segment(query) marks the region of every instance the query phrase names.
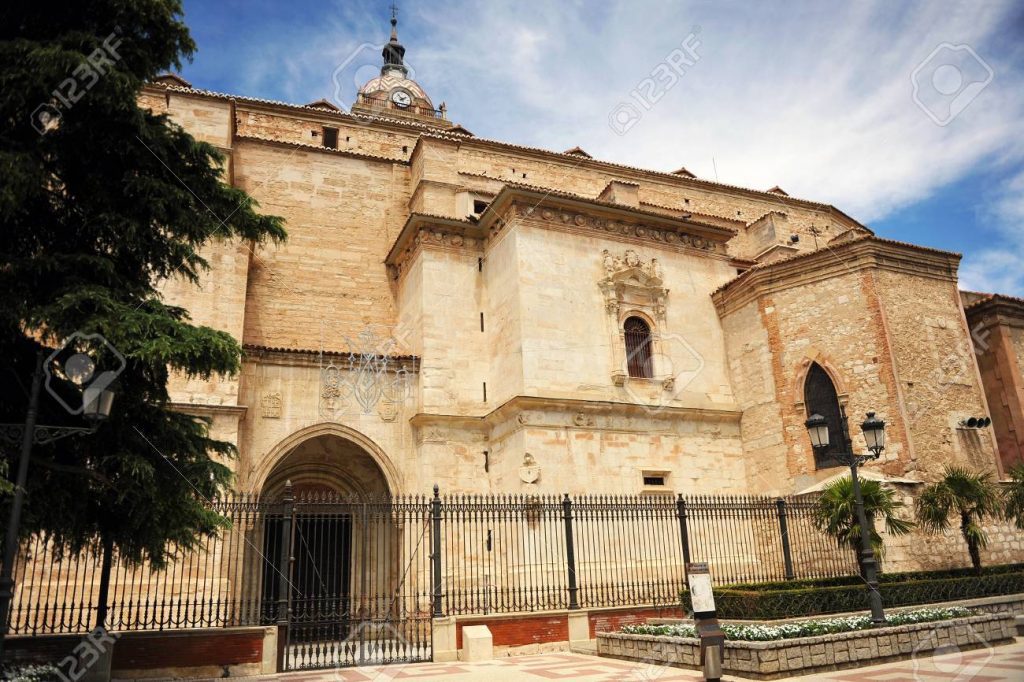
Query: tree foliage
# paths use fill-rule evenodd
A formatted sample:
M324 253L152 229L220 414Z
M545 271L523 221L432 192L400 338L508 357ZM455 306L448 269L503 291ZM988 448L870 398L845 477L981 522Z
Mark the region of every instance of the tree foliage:
M982 525L986 519L1002 516L1002 491L989 472L974 472L961 466L947 465L940 480L927 486L916 500L916 512L918 520L923 527L931 532L941 532L950 528L950 516L958 520L961 534L967 544L973 567L979 572L981 568L980 550L987 546L987 537Z
M211 438L207 421L171 409L167 386L171 371L202 378L238 372L242 353L238 341L225 332L193 324L187 311L161 299L160 283L176 276L196 283L207 266L200 249L212 240L240 240L252 245L286 238L281 218L258 214L256 203L241 190L224 184L224 157L210 144L197 140L168 118L138 106L142 85L191 56L195 48L177 0L100 0L87 3L5 3L0 10L0 313L0 358L4 365L0 404L0 422L23 422L36 349L54 349L73 333L100 334L124 357L126 365L116 380L117 397L111 418L92 436L67 439L34 449L23 532L44 531L74 550L102 536L113 541L124 557L161 563L168 542L188 546L222 522L202 504L228 486L230 475L223 459L235 453L232 444ZM80 423L43 392L41 423ZM59 121L41 135L35 113L40 105L59 110ZM78 100L64 105L70 78ZM10 464L18 450L4 445L3 456ZM98 49L107 61L90 71Z
M813 514L815 525L822 531L836 540L839 546L849 548L859 560L861 548L861 529L857 518L852 479L847 476L833 481L823 490L816 503ZM905 506L896 496L894 491L875 480L861 479L860 484L865 513L870 527L872 547L877 557L882 559L884 551L884 542L876 527L875 520L881 518L884 522L886 533L892 536L905 535L913 529L914 524L900 516L900 512Z
M1019 463L1009 469L1011 480L1004 492L1004 514L1007 519L1012 520L1018 529L1024 530L1024 463Z

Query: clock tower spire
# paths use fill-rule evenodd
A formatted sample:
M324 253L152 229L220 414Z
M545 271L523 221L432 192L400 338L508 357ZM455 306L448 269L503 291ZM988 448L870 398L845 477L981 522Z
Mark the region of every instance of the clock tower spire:
M448 120L444 103L436 110L428 95L412 77L412 71L405 61L406 48L399 42L397 31L397 6L393 3L391 7L391 29L389 41L383 46L381 53L383 60L379 76L366 83L360 88L356 101L350 110L355 114L417 120L418 122L449 129L453 124Z
M381 71L382 76L386 76L391 72L397 73L404 77L408 75L408 70L404 63L405 47L398 41L397 30L397 5L392 2L391 9L392 15L390 20L391 26L390 41L383 47L382 54L384 62Z

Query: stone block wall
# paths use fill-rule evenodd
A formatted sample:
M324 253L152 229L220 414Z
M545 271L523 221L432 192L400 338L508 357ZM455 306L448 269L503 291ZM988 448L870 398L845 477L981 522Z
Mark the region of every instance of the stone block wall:
M723 323L729 365L740 406L744 408L743 435L750 463L757 461L755 489L773 493L799 492L838 470L817 468L805 427L804 380L811 363L818 363L830 376L847 413L855 452L866 452L859 424L870 410L886 421L886 447L879 462L867 464L888 475L933 480L945 463L954 462L981 469L994 467L996 453L987 431L964 432L956 426L962 416L985 411L985 399L955 287L956 257L867 238L831 247L830 251L752 271L714 294Z
M757 679L770 679L868 665L920 655L929 656L939 647L955 647L961 651L1014 642L1016 631L1012 614L988 614L937 622L906 625L820 636L762 642L726 641L722 663L722 672ZM661 665L689 668L700 668L699 643L697 639L615 633L597 633L597 655Z
M1012 468L1024 461L1024 300L998 295L969 294L962 291L974 347L988 403L989 413L999 453L999 467L1004 479Z

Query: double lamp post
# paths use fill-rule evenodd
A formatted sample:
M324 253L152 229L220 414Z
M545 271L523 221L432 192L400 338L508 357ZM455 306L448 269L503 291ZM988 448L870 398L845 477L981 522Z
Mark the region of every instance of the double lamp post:
M850 437L845 410L840 406L841 426L846 451L833 455L837 460L850 467L856 514L861 536L861 547L860 560L862 575L867 584L872 622L878 624L884 623L885 619L877 577L877 566L871 539L872 530L867 521L857 468L866 462L878 459L885 446L885 421L876 418L874 412L868 412L865 420L861 425L869 454L861 455L854 454L852 441ZM828 421L821 414L812 414L805 423L813 447L817 450L823 450L830 445Z

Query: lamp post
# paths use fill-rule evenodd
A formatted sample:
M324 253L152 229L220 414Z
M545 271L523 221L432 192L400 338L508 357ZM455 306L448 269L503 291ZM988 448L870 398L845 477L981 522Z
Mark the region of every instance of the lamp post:
M109 417L114 395L113 391L108 389L99 390L86 387L83 392L83 415L91 426L85 427L54 426L37 424L39 398L43 377L43 355L41 351L37 355L35 369L32 380L25 422L21 424L0 424L0 439L12 445L20 442L21 450L5 540L2 566L0 570L0 661L2 661L14 584L13 567L18 548L20 521L31 453L33 444L47 444L68 436L95 433L102 421Z
M841 409L842 425L846 451L835 455L836 459L850 467L857 519L860 527L861 539L860 563L863 576L867 583L872 622L878 624L885 622L877 578L877 566L871 540L871 530L868 525L858 474L858 467L865 462L878 459L885 446L885 421L876 418L874 412L868 412L861 426L870 454L862 455L854 454L846 420L845 410ZM830 444L827 420L819 414L812 414L805 423L814 449L824 449Z

